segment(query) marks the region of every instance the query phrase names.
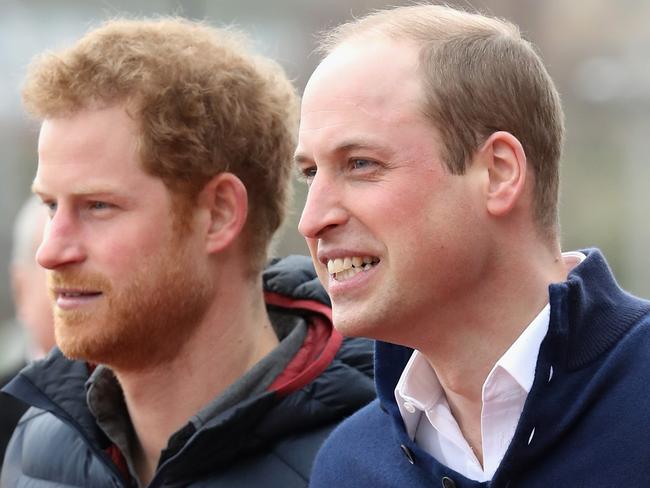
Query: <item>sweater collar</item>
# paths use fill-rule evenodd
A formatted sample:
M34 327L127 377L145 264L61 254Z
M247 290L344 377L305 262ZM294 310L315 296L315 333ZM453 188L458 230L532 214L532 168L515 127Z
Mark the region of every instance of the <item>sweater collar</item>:
M555 343L559 361L567 370L576 370L586 366L607 351L644 315L650 312L650 303L645 302L645 306L639 306L639 299L621 289L614 277L602 253L595 248L583 251L588 257L570 273L565 282L551 285L549 291L551 310L548 339Z

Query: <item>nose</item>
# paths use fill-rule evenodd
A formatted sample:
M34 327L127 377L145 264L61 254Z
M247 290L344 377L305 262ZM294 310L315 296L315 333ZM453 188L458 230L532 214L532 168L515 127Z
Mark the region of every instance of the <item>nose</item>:
M317 173L310 184L304 208L299 222L298 229L301 234L306 238L319 238L328 230L344 224L348 220L349 216L347 211L343 203L343 188L339 187L332 179Z
M57 212L54 216L47 224L44 231L43 239L36 253L36 261L43 267L49 269L56 269L66 265L79 263L85 260L85 254L84 249L78 235L78 230L71 218Z

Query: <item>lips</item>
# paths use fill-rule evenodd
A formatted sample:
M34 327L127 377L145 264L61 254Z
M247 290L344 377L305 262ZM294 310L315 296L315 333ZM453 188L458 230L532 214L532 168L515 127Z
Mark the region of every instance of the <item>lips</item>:
M100 291L92 290L68 289L55 289L53 292L57 307L63 310L73 310L93 303L104 294Z

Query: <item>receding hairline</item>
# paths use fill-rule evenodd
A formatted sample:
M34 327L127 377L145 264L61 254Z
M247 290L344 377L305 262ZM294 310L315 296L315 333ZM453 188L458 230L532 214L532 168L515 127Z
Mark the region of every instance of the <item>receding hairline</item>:
M317 45L314 51L323 58L344 43L383 38L399 41L411 40L420 49L424 43L442 42L457 36L465 35L468 28L484 32L488 31L522 39L519 27L506 19L492 16L484 15L479 11L461 10L455 7L418 3L414 5L374 10L365 16L342 24L332 29L323 31L316 35ZM431 37L431 22L435 22L444 34L438 38ZM425 21L418 23L416 18L420 15L425 16Z
M341 25L321 35L317 52L326 57L342 45L359 43L380 37L402 41L406 39L416 42L419 53L419 77L426 85L427 101L424 107L429 118L442 134L442 143L445 149L444 159L451 171L461 175L480 141L495 130L508 130L523 143L535 177L534 216L542 232L557 236L559 227L558 202L559 182L559 166L564 136L563 112L559 95L536 47L521 34L519 27L507 20L477 11L467 11L444 5L421 4L380 10ZM492 75L483 82L482 72ZM467 70L472 70L474 77L466 77ZM526 85L526 92L520 92L522 84ZM481 112L478 107L493 107ZM509 100L497 106L507 95ZM508 71L500 71L502 63Z

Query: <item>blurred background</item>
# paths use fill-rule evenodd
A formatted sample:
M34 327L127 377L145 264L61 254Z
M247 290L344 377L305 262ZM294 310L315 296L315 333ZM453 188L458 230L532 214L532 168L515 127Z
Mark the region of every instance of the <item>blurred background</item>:
M603 249L622 286L636 294L650 298L650 225L645 215L650 212L650 165L646 155L650 137L650 3L646 0L587 0L579 3L559 0L470 0L448 3L504 17L518 24L526 37L537 46L563 98L566 115L567 137L562 167L561 212L563 249L567 250L594 245ZM92 1L70 0L0 0L0 209L0 265L4 279L0 279L0 320L14 316L7 267L9 263L12 221L20 205L26 197L36 168L36 144L38 127L21 112L20 84L31 57L44 50L65 47L103 20L117 15L144 16L171 14L206 20L214 25L235 24L249 33L258 51L281 62L300 90L319 60L312 53L315 33L374 9L408 2L372 0L188 0L114 0ZM295 210L278 242L277 254L306 253L306 247L295 229L306 189L296 183ZM9 344L0 331L0 356L5 357Z

